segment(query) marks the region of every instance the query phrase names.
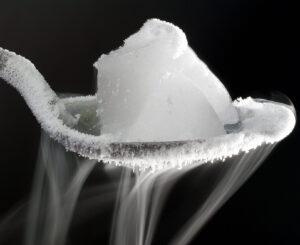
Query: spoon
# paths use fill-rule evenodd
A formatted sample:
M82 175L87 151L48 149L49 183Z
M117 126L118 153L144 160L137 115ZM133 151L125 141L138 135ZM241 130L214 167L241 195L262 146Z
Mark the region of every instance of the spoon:
M238 100L233 103L241 117L238 125L225 125L230 133L212 138L189 141L149 142L113 142L109 135L96 134L91 128L99 126L96 110L98 105L96 95L71 97L63 99L59 98L33 64L28 59L0 47L0 77L19 92L31 110L44 131L53 139L62 144L67 150L75 152L84 157L100 161L142 170L149 169L160 169L168 167L175 167L180 168L186 165L203 163L223 159L257 147L264 143L271 144L280 140L291 132L295 123L295 117L291 109L283 104L275 103L268 101L255 101L250 98L243 100ZM281 123L270 123L276 121Z

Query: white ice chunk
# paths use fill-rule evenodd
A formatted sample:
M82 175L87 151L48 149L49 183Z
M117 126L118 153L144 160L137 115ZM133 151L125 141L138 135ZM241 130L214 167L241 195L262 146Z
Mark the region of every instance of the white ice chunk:
M152 19L147 21L139 31L125 40L124 46L106 55L102 55L95 65L98 70L98 96L100 112L101 127L101 134L111 134L116 140L122 142L167 141L201 139L218 135L225 134L224 124L237 122L238 118L230 97L224 86L195 54L188 45L185 35L180 29L172 24L156 19Z

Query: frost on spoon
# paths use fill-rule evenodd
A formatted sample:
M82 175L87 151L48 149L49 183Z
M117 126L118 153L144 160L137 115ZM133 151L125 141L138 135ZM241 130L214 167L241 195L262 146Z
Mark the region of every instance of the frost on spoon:
M286 105L269 101L256 100L251 98L239 99L232 103L230 96L223 85L189 47L184 33L174 25L157 19L153 19L146 22L141 30L126 39L123 47L99 58L95 65L98 70L98 91L96 95L60 99L50 87L44 78L29 60L10 51L0 48L0 77L20 93L45 132L52 138L64 145L66 149L77 153L85 157L107 163L142 170L153 170L171 168L179 168L193 164L201 164L233 156L254 149L263 144L272 144L285 138L294 128L296 120L292 109ZM225 131L224 126L238 123L238 128L233 127L230 133Z

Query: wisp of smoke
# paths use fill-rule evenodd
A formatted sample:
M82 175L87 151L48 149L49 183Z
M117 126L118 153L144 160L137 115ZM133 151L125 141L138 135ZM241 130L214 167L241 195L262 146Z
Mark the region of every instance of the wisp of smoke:
M181 170L172 168L154 172L134 172L130 169L107 166L101 167L97 166L97 171L103 171L106 175L111 177L109 181L95 188L84 187L84 182L95 167L96 161L82 158L73 153L68 152L59 144L50 139L46 134L42 132L40 147L31 199L29 203L24 245L62 245L66 243L67 236L75 206L80 207L73 219L80 226L84 216L91 209L95 211L115 202L115 206L111 228L109 245L149 245L155 243L156 239L165 244L183 245L188 244L195 235L218 209L245 181L269 154L275 145L263 145L256 149L222 161L198 165L197 163ZM172 197L179 182L185 187L186 191L179 193L182 197L180 203L172 203ZM168 206L174 208L182 214L175 216L168 210ZM99 233L104 228L99 227ZM177 222L168 222L169 219Z
M72 215L78 196L83 184L96 162L97 161L84 159L72 154L68 154L62 146L50 140L46 134L42 132L40 147L32 193L29 209L25 245L36 245L40 244L47 245L61 245L65 243L66 235Z

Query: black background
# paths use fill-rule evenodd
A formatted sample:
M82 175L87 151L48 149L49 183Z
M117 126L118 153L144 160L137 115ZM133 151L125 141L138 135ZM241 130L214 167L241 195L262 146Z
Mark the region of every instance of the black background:
M188 38L189 44L226 86L233 98L250 96L267 98L269 92L280 91L289 97L297 110L300 106L298 86L299 80L299 41L296 37L299 33L299 1L229 0L169 1L145 0L133 1L102 0L86 1L61 1L57 0L45 1L4 1L0 0L0 46L18 53L30 59L44 76L55 91L91 94L95 92L94 75L92 65L100 55L118 47L127 36L135 32L146 19L155 17L172 22L184 30ZM293 133L278 146L273 153L243 187L230 199L197 236L191 244L223 242L228 243L262 242L266 244L300 244L300 177L299 146L298 142L299 130L297 126ZM40 134L40 127L20 96L9 86L1 81L0 88L1 140L0 179L0 217L4 217L7 212L28 196L33 175Z

